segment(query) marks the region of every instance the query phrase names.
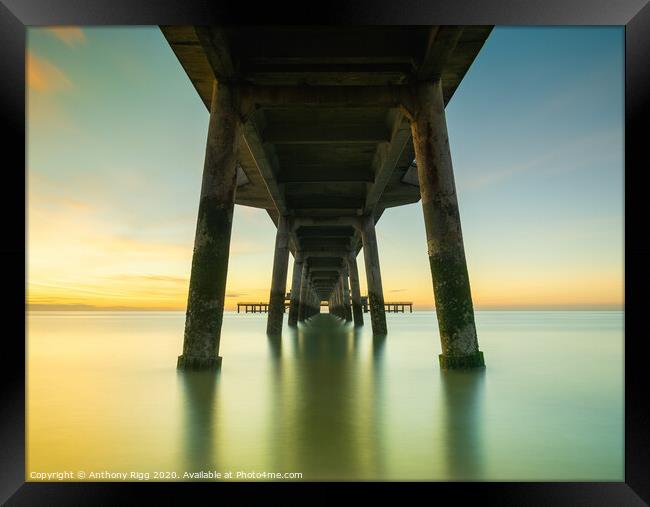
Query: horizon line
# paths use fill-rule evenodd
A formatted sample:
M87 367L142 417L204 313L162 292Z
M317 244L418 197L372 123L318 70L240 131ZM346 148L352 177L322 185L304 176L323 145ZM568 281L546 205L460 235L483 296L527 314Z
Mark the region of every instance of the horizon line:
M26 304L25 309L26 312L54 311L87 311L91 312L102 311L125 312L185 312L186 308L141 307L115 306L98 306L79 304ZM599 304L547 305L540 304L538 305L481 305L474 308L475 311L624 311L624 304L620 305L614 304ZM431 306L425 306L427 307L413 308L413 312L431 311L435 311L435 307ZM236 308L224 308L224 312L232 312L237 313Z

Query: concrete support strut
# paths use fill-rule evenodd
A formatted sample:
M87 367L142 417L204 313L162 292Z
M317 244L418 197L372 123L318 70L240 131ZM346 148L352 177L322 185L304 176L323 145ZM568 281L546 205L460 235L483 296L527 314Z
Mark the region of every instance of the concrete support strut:
M483 353L479 351L467 268L447 130L441 84L439 80L433 83L422 83L417 86L416 108L411 126L417 165L427 239L428 250L442 351L439 357L441 368L467 368L484 366Z
M240 124L238 114L237 90L227 84L217 85L215 80L213 88L209 124L190 279L182 355L178 357L177 369L218 369L222 359L219 355L220 334L222 324L236 184L236 173Z
M387 330L384 301L378 250L374 219L370 214L361 218L361 229L368 290L368 296L371 318L371 322L373 334L378 336L387 334Z
M303 260L301 251L296 251L293 269L291 291L289 312L288 319L288 326L296 326L298 321L300 301L300 292L303 267Z
M289 229L288 218L280 215L278 221L275 245L273 270L269 300L269 306L267 324L267 335L276 336L281 335L284 310L289 253Z
M348 270L349 274L352 304L352 310L355 326L359 326L363 325L363 311L361 303L361 297L359 279L357 262L356 261L356 255L352 252L347 259Z

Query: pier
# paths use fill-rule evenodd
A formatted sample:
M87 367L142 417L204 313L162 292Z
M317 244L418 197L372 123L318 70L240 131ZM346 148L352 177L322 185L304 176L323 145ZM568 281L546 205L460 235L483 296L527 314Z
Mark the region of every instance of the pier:
M413 309L412 310L413 304L412 302L386 302L385 304L387 312L404 313L407 306L409 309L409 313L412 313Z
M269 303L263 301L261 302L237 302L237 313L241 313L242 309L244 313L268 313L269 309ZM405 313L405 307L409 307L409 313L412 313L413 309L413 302L384 302L385 312ZM368 313L368 296L364 296L360 298L360 304L364 313ZM284 310L286 313L286 309L291 307L291 297L288 293L284 302ZM320 307L329 307L329 302L327 301L320 301Z
M295 327L319 312L324 301L332 315L357 326L365 325L360 293L357 257L363 251L372 334L387 336L386 311L403 311L407 303L385 303L376 226L387 209L420 201L424 215L423 248L427 248L441 345L440 364L442 368L483 367L484 360L478 344L444 109L490 33L492 26L278 27L161 26L163 34L210 114L191 272L182 355L178 359L177 368L206 369L221 367L219 352L234 204L265 209L276 233L269 287L266 333L270 336L282 336L287 288L292 293L286 325ZM291 288L287 287L289 255L294 257Z

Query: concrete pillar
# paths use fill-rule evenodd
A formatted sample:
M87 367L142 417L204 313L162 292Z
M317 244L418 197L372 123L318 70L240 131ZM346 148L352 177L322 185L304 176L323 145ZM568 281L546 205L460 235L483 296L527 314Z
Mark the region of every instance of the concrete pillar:
M319 312L319 301L318 296L316 292L314 292L314 300L313 298L314 304L314 315L317 315Z
M342 302L340 290L340 279L336 282L335 287L335 294L334 296L335 300L336 316L340 318L342 318L342 314L341 310Z
M350 290L348 278L348 271L347 264L345 261L344 263L342 275L342 291L343 305L344 317L347 323L348 322L352 321L352 313L350 303Z
M284 310L289 251L289 235L288 218L280 215L278 221L275 245L275 250L272 279L270 292L267 325L267 335L277 336L281 334Z
M309 273L307 264L306 259L304 259L302 269L300 285L300 291L298 311L298 321L301 322L305 320L307 311L307 305L308 279L308 275Z
M315 288L314 287L313 294L313 307L314 315L316 315L320 313L320 309L319 305L320 303L319 299L318 294Z
M288 326L296 326L298 321L300 301L300 293L303 265L302 252L296 251L294 262L292 278L291 295L288 322Z
M306 296L305 313L305 320L309 319L313 315L312 290L312 285L311 276L307 280Z
M347 260L350 283L352 303L352 310L355 326L359 326L363 325L363 313L361 303L361 297L358 270L355 253L351 253Z
M484 357L478 346L468 272L467 268L446 123L441 82L418 84L416 110L411 124L427 239L428 250L442 351L439 357L441 368L464 368L484 366Z
M379 259L374 220L373 216L364 216L361 221L361 227L363 246L368 292L368 304L370 309L372 329L374 335L383 335L387 334L387 329Z
M223 84L217 85L215 80L213 84L209 124L190 279L182 355L178 357L177 369L215 369L220 367L222 359L219 355L220 334L222 324L236 184L236 173L240 125L236 91L231 85Z

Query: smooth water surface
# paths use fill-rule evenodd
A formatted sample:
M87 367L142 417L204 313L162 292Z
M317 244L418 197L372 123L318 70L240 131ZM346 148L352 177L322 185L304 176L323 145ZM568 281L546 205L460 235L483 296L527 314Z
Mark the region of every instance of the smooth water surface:
M220 350L224 362L220 374L177 372L175 366L182 347L184 312L33 312L28 315L27 479L34 472L117 472L164 473L163 478L182 479L184 472L300 472L303 480L554 480L623 481L623 313L614 311L488 311L476 313L480 347L485 355L487 369L467 372L441 372L437 361L440 348L435 312L388 314L389 336L373 340L368 313L365 326L357 329L325 314L294 330L285 328L281 341L265 337L266 315L225 313Z

